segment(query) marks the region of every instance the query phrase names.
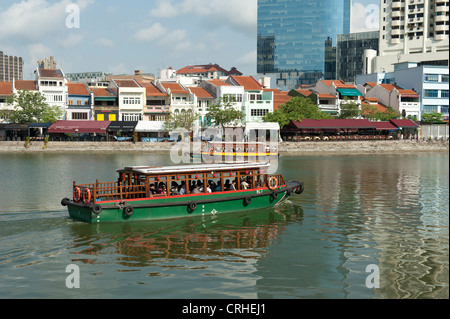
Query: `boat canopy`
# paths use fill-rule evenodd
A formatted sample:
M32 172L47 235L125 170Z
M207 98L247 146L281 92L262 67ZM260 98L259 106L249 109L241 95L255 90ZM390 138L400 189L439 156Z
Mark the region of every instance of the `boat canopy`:
M163 175L166 174L181 174L201 172L210 172L239 170L248 169L248 170L255 169L264 169L269 167L269 163L265 162L260 162L248 163L250 162L237 163L233 162L233 163L200 164L183 165L161 166L154 166L150 167L146 166L137 166L125 167L124 170L118 170L118 172L124 172L122 171L131 172L138 174L150 175L159 174Z

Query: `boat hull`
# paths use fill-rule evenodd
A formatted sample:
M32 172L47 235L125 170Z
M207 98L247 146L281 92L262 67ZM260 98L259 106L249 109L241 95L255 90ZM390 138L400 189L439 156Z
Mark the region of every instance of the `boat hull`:
M238 191L221 192L205 194L164 197L157 197L142 199L119 201L112 201L83 204L66 199L63 200L62 204L68 206L69 215L72 219L89 223L118 222L154 220L189 217L190 216L213 215L246 210L256 210L271 207L278 205L285 200L295 191L298 193L299 189L303 189L302 183L296 182L288 182L286 185L273 190L267 189L257 189Z

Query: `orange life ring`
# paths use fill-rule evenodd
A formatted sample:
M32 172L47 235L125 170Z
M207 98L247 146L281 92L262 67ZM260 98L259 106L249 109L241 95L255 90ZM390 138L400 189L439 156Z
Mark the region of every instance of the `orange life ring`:
M85 188L83 192L83 202L86 204L90 202L91 200L91 192L89 188Z
M212 157L214 154L214 148L211 148L209 152Z
M75 202L79 202L81 198L81 191L79 187L75 187L73 193L73 197Z
M273 190L277 188L278 186L278 181L276 177L274 176L273 176L269 178L268 183L268 188L271 190ZM274 181L274 187L271 182Z

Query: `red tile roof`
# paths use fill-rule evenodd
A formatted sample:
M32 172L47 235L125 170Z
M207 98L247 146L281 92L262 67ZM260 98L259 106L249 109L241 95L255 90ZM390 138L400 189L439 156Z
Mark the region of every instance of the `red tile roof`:
M189 89L193 94L197 96L197 98L207 98L212 99L215 97L208 92L208 91L201 87L190 87Z
M309 90L305 89L296 89L296 91L307 97L308 96L312 94L313 92Z
M393 124L390 122L382 121L378 122L374 121L376 122L372 122L375 126L377 130L398 130L398 127Z
M318 93L320 94L317 94L319 98L328 99L337 99L337 97L331 94L324 94Z
M163 96L167 97L168 95L167 93L163 92L160 91L153 83L143 82L139 82L139 83L141 86L146 88L146 96Z
M79 95L86 96L90 95L90 92L86 84L84 83L70 83L66 86L68 86L68 94L71 95Z
M16 80L15 83L15 89L18 90L32 90L37 91L37 89L36 82L31 80Z
M0 95L12 95L13 93L13 89L12 82L0 82Z
M357 87L353 84L347 84L341 80L321 80L325 85L330 86L331 86L333 83L336 88L355 88Z
M242 75L242 73L238 71L235 67L232 68L228 71L216 64L208 64L206 65L192 65L184 67L178 70L177 69L177 74L194 74L198 73L217 72L215 71L221 72L226 75Z
M231 79L240 86L244 86L244 90L261 90L263 89L260 83L255 79L251 76L230 76Z
M120 87L140 87L140 86L135 80L131 79L113 79L117 86Z
M94 94L95 97L111 97L111 96L115 97L117 95L115 94L106 88L93 88L91 89Z
M167 82L162 82L161 84L166 90L170 90L171 93L176 93L189 94L189 91L188 91L182 87L179 83Z
M218 79L212 79L214 80L210 80L206 81L209 82L214 85L217 86L231 86L231 84L225 82L225 81Z
M69 121L59 120L52 124L49 128L48 132L51 133L106 133L106 130L111 122L109 121L75 121L71 120Z

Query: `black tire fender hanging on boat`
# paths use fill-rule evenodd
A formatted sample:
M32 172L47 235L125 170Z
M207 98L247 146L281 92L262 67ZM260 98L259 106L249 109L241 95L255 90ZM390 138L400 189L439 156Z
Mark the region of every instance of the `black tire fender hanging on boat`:
M126 206L123 211L124 211L125 215L129 216L133 215L134 212L134 208L130 206Z
M61 205L64 206L66 206L70 203L70 199L68 198L63 198L61 201Z
M250 204L252 200L251 197L247 196L245 197L244 198L244 205L246 205L246 206Z
M100 205L96 204L94 206L93 204L92 211L93 213L98 215L102 210L102 207Z
M278 192L273 192L272 191L271 196L273 199L277 199L278 197Z
M188 205L188 206L191 211L195 211L197 208L197 203L195 202L190 202Z
M295 193L297 194L301 194L304 190L304 186L302 182L300 185L301 186L299 186L295 189Z

